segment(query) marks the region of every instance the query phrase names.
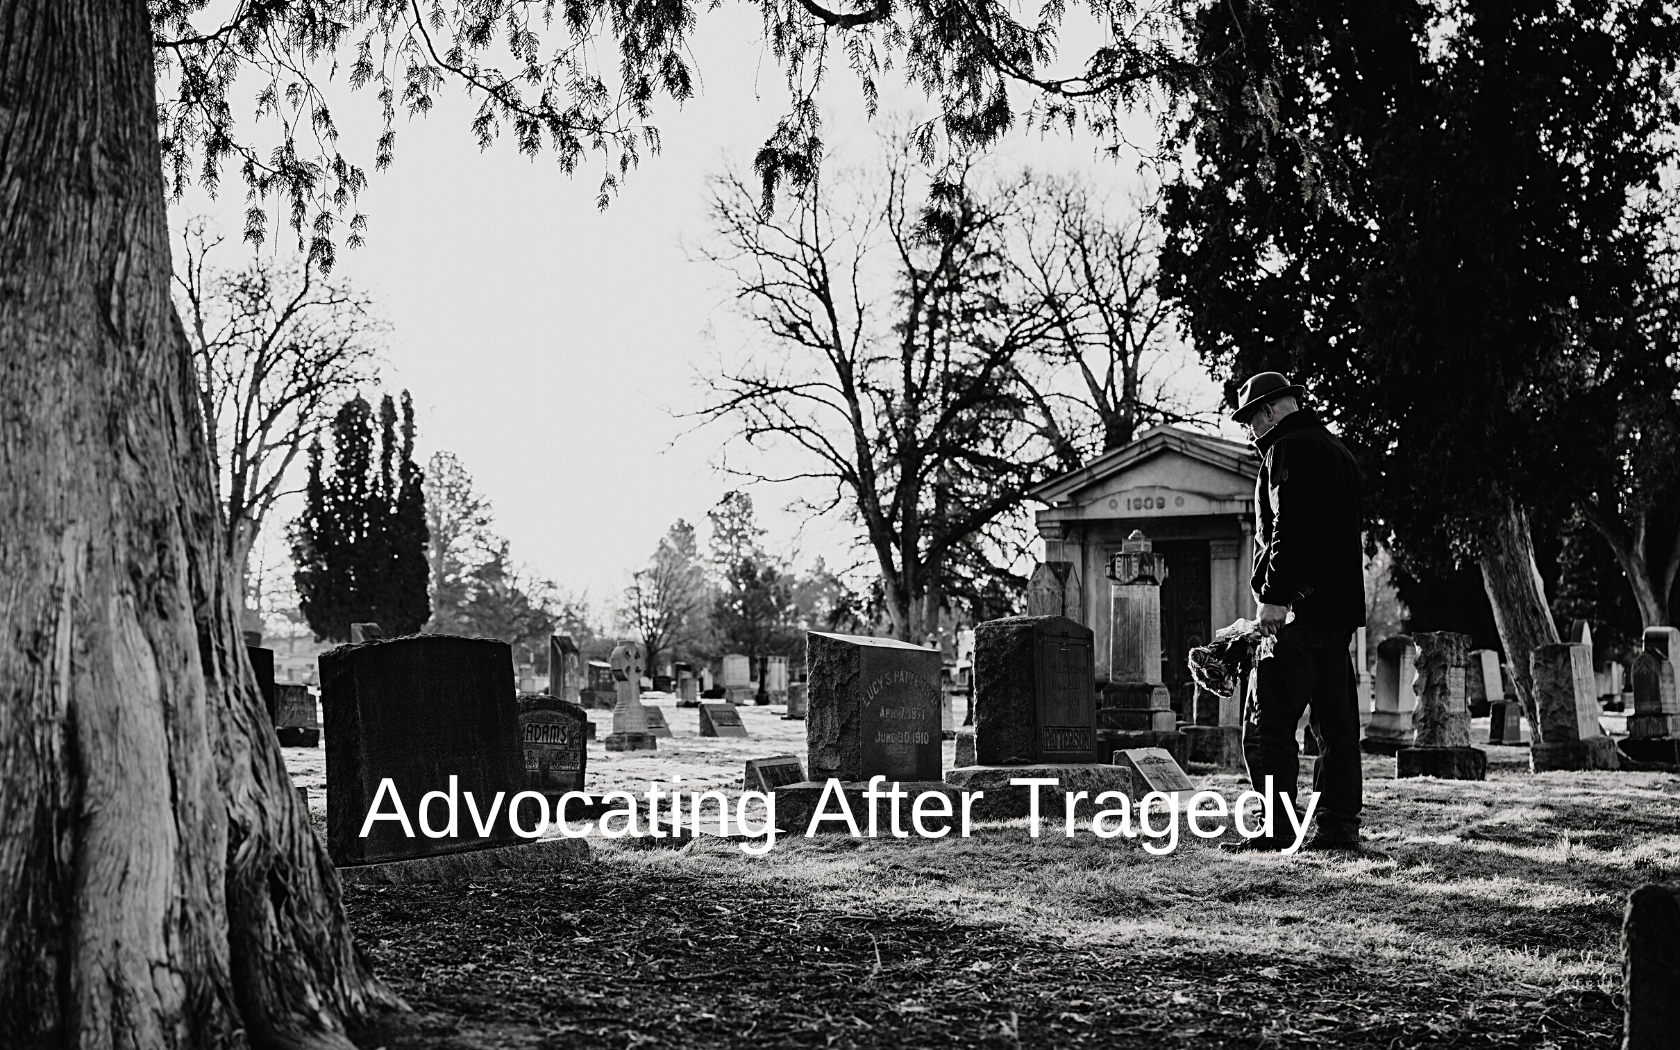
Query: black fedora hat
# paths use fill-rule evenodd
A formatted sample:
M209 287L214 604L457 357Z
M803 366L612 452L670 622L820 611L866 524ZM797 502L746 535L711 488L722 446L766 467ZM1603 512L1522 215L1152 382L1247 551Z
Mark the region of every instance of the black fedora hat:
M1232 419L1240 424L1266 403L1274 398L1287 395L1301 399L1305 394L1305 389L1302 385L1290 383L1287 377L1277 372L1268 371L1254 375L1243 384L1238 396L1239 406L1232 413Z

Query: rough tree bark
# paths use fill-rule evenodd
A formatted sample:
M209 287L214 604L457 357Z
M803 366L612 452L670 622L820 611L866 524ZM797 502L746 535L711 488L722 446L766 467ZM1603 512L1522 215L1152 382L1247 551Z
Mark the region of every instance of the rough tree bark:
M1545 597L1543 582L1536 563L1527 512L1506 496L1483 539L1478 563L1513 683L1526 716L1538 739L1539 723L1528 654L1539 645L1558 643L1559 636Z
M343 1026L373 1006L397 1004L354 950L334 871L297 802L243 653L188 345L171 303L169 245L154 104L154 65L147 5L139 0L0 0L0 477L0 1044L9 1047L349 1047Z

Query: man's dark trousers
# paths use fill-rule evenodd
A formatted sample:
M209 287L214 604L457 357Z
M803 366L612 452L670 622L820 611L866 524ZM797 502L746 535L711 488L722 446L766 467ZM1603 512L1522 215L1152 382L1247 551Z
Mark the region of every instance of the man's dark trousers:
M1311 706L1310 730L1320 743L1314 766L1313 789L1321 794L1316 812L1320 834L1331 840L1356 839L1360 823L1362 768L1357 694L1349 647L1351 631L1320 628L1297 620L1281 627L1272 656L1255 663L1255 685L1244 727L1244 752L1254 791L1264 792L1266 775L1272 776L1274 794L1298 797L1298 757L1295 735L1303 710ZM1294 831L1281 807L1289 803L1273 797L1274 837L1292 837Z

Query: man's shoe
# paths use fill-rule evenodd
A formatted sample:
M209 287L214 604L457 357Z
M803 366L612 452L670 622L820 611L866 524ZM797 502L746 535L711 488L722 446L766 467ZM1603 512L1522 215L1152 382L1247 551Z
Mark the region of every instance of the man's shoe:
M1361 841L1358 835L1348 836L1330 836L1323 833L1318 833L1304 845L1303 849L1310 851L1358 851L1361 847Z

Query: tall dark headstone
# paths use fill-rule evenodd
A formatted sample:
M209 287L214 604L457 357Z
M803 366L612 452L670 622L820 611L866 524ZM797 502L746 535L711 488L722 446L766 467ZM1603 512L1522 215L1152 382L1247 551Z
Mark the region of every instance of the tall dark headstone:
M247 646L247 652L268 714L270 725L276 725L277 706L275 688L275 658L273 650L255 646Z
M1624 991L1624 1050L1671 1050L1680 1045L1680 883L1650 883L1631 892L1624 915L1621 939Z
M526 788L550 795L584 790L587 753L587 717L581 707L546 694L522 695L517 701Z
M980 765L1028 765L1050 763L1092 763L1098 761L1093 631L1061 615L1004 618L979 624L975 630L975 758Z
M898 782L939 781L942 771L940 651L891 639L807 632L807 656L809 669L807 726L808 772L812 780L866 781L878 774Z
M499 790L510 796L524 789L525 777L510 647L502 641L430 635L338 647L319 656L326 737L328 850L335 864L342 866L418 858L516 843L504 807L488 837L479 837L466 807L465 793L472 792L483 816ZM457 777L459 833L455 837L429 838L421 832L420 804L427 791L447 792L451 776ZM384 778L391 779L416 835L408 839L396 821L374 821L366 838L359 835ZM445 807L434 801L432 826L443 826ZM395 812L387 796L379 812Z
M1637 761L1673 766L1680 765L1680 691L1677 687L1675 659L1680 656L1680 630L1672 627L1654 627L1644 631L1644 648L1634 659L1631 670L1634 708L1627 718L1627 737L1618 743L1622 753Z

